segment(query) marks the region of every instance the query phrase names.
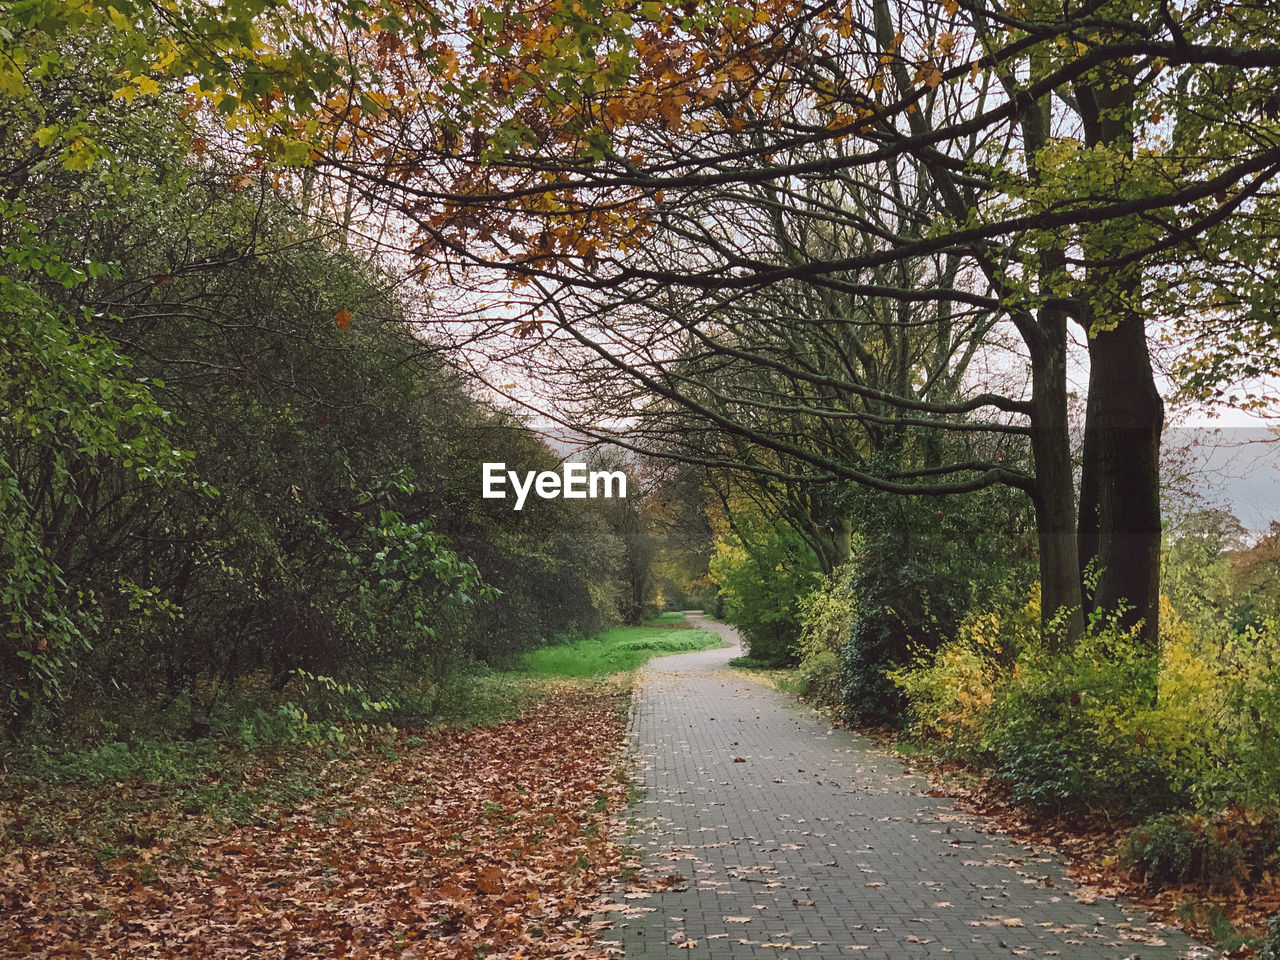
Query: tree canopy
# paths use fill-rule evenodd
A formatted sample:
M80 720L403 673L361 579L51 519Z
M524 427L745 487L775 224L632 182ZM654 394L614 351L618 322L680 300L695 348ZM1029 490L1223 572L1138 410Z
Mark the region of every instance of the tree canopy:
M413 223L412 253L426 269L464 270L504 332L514 324L530 342L565 343L737 436L758 441L746 416L716 414L670 371L687 338L711 357L734 358L737 343L697 343L722 321L722 306L796 281L878 304L936 304L1012 326L1030 363L1030 389L1020 396L968 398L963 411L941 407L935 425L962 411L999 431L1012 422L1028 431L1034 456L1031 476L980 460L933 466L912 488L925 492L1009 482L1028 490L1037 508L1046 610L1120 609L1155 642L1159 522L1157 462L1163 412L1150 356L1150 339L1167 330L1187 340L1177 362L1188 391L1210 397L1240 377L1274 372L1275 277L1255 266L1274 258L1277 107L1263 78L1278 62L1265 4L1169 3L1145 0L1061 4L867 1L853 4L762 4L683 12L658 6L600 10L600 23L626 26L627 40L579 33L595 56L577 65L540 59L567 27L560 10L505 9L456 50L458 74L489 85L495 105L488 117L470 113L449 76L418 70L419 50L406 38L376 61L409 90L384 114L350 126L352 136L324 162L360 184L368 203L392 205ZM1065 378L1070 324L1087 337L1090 366L1084 472L1077 511L1070 459ZM820 472L884 486L912 487L909 476L868 476L847 458L830 458L776 433L768 445ZM753 354L748 361L865 401L857 387L779 356ZM685 292L698 306L673 320L664 304ZM935 258L936 281L905 280L927 258ZM894 396L903 417L920 412L917 398ZM561 86L566 70L579 84L570 98ZM1234 331L1230 348L1213 333L1226 324ZM1083 620L1068 612L1068 635L1077 637ZM466 116L465 129L442 116Z

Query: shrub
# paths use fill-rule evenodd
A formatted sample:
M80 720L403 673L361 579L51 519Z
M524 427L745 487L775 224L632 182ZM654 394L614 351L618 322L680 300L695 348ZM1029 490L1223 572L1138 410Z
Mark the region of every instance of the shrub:
M281 704L274 713L260 710L251 715L240 718L234 728L234 736L246 749L253 750L263 747L277 747L304 744L337 743L344 739L343 730L334 723L313 721L302 707L290 701Z
M843 565L829 575L821 578L815 588L799 600L800 630L796 651L802 659L823 653L839 654L845 646L856 607L851 585L857 568L851 561Z
M1261 630L1251 627L1225 647L1217 662L1226 691L1220 725L1223 731L1222 746L1212 785L1217 792L1214 800L1277 815L1280 811L1280 625L1272 618Z
M942 753L973 758L983 750L985 726L995 701L994 692L999 678L997 669L967 642L958 639L931 653L922 651L919 658L913 665L890 673L890 678L905 695L913 735L938 744Z
M934 498L910 498L873 492L862 496L856 507L861 519L855 572L850 587L858 602L843 655L842 696L852 722L898 724L903 718L905 703L902 692L887 675L908 662L919 650L932 651L954 637L968 610L991 608L996 595L1021 582L1026 561L1018 551L1009 551L1011 526L1026 508L990 492L972 495Z
M841 703L841 659L848 637L856 606L851 590L854 568L851 563L844 565L828 576L822 578L816 588L799 601L800 633L796 648L800 661L797 674L798 692L804 698L820 704L833 705Z
M858 601L842 656L841 695L853 722L900 724L905 712L905 699L888 675L909 660L913 650L933 650L953 634L967 604L966 590L957 582L941 583L937 565L925 556L903 556L871 551L858 558L858 572L852 582Z
M712 580L720 587L725 619L741 631L750 657L777 667L792 662L794 645L799 634L798 600L811 589L817 576L817 561L811 548L785 523L738 517L736 529L741 530L718 542L710 564Z
M1007 681L999 686L985 741L994 755L998 773L1012 784L1014 799L1035 808L1061 812L1078 811L1086 807L1105 807L1141 817L1170 809L1180 798L1144 725L1155 704L1159 658L1136 643L1132 631L1124 632L1113 621L1092 624L1084 639L1072 650L1051 655L1037 645L1026 650L1012 667Z
M1280 960L1280 913L1268 920L1268 935L1257 955L1257 960Z
M889 674L906 703L914 735L930 741L941 754L990 763L1012 786L1015 799L1037 808L1065 812L1096 806L1146 818L1189 800L1200 810L1232 809L1273 821L1280 812L1280 638L1273 621L1234 634L1227 623L1193 629L1162 599L1161 647L1158 653L1143 648L1109 622L1093 622L1084 640L1072 651L1049 653L1039 640L1038 601L1036 593L1019 609L997 608L967 615L953 640L934 651L918 649L914 662Z
M200 757L186 744L175 741L141 740L130 743L115 741L103 743L87 751L72 752L48 763L47 771L51 779L97 783L128 780L135 778L153 782L182 782L195 776L200 767Z
M841 681L840 696L851 720L860 723L897 723L901 718L904 700L887 679L887 673L900 664L899 651L908 645L910 638L901 630L894 610L885 603L864 603L851 626L849 641L841 659Z
M1280 632L1272 620L1233 634L1224 620L1216 626L1193 629L1164 603L1162 610L1162 647L1158 704L1143 718L1144 730L1176 783L1207 810L1231 806L1275 815L1280 812Z
M795 679L795 693L805 700L824 706L834 706L840 704L842 692L841 675L841 660L835 652L823 651L803 659L798 668Z
M1238 843L1212 829L1212 825L1202 817L1176 813L1153 817L1142 823L1129 834L1121 848L1121 860L1142 874L1145 884L1163 886L1195 882L1201 882L1220 890L1241 877L1244 852Z

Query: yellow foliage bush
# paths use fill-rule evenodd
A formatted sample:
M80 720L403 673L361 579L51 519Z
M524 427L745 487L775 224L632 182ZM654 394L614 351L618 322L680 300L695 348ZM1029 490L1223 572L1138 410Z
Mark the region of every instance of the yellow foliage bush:
M973 612L963 621L955 639L889 675L907 699L913 733L932 742L944 754L990 759L1025 779L1048 778L1043 786L1028 781L1024 791L1028 797L1089 797L1090 779L1100 782L1140 771L1170 799L1187 798L1199 809L1218 810L1227 807L1280 814L1280 633L1275 622L1233 633L1227 625L1193 627L1162 597L1160 650L1156 654L1137 645L1134 633L1101 622L1076 649L1051 655L1040 642L1038 596L1035 592L1021 608Z
M985 721L994 702L996 685L1000 677L1000 666L963 640L955 640L930 653L922 654L914 663L890 673L890 678L907 696L913 734L938 742L947 753L968 754L980 749Z
M907 697L913 734L937 742L943 752L959 755L973 755L983 750L983 733L1000 684L1016 670L1014 663L1019 652L1038 642L1040 623L1040 597L1037 583L1021 607L970 612L959 626L956 639L931 652L922 651L912 663L889 674L890 678Z

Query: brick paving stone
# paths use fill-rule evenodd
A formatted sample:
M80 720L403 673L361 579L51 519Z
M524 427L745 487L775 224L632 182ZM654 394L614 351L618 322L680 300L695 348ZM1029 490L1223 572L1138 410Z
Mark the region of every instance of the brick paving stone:
M1136 957L1145 960L1214 956L1214 952L1179 931L1148 922L1140 907L1102 898L1092 903L1074 899L1060 859L1050 851L1016 843L945 799L925 796L929 783L865 739L840 729L768 686L727 670L726 661L742 652L736 647L658 658L643 673L631 719L631 738L642 797L630 813L629 844L641 851L649 877L685 877L666 888L619 892L614 933L629 960L680 958L948 958L955 960L1020 957L1086 960ZM733 628L691 614L689 618L737 643Z

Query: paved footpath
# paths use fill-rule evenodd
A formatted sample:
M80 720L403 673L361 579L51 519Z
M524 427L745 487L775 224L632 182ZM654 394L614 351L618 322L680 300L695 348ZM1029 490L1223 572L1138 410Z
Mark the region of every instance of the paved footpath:
M1209 957L1214 953L1178 931L1150 925L1138 910L1103 898L1089 903L1073 898L1058 857L986 831L983 820L957 811L948 799L929 797L924 778L906 773L900 761L772 689L727 670L726 661L742 652L736 647L656 659L644 670L630 729L643 796L632 812L630 844L642 851L647 880L620 894L614 934L630 959L783 957L844 958L1127 958ZM733 629L691 614L690 619L737 643Z

